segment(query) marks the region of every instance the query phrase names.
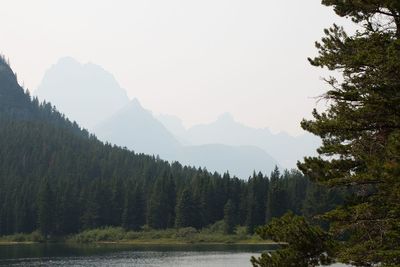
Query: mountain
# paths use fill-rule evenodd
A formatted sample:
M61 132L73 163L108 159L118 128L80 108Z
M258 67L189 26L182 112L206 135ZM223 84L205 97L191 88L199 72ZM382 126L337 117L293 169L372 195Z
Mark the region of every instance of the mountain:
M278 162L265 151L261 151L255 147L243 146L234 144L230 145L207 144L207 146L190 146L190 142L186 140L184 136L172 134L158 119L169 122L170 127L175 124L175 132L180 131L186 133L184 127L179 125L180 121L171 116L154 117L151 112L143 108L137 99L129 100L125 91L118 84L111 73L94 64L82 64L71 58L62 58L45 73L43 80L35 93L39 98L52 103L69 118L78 122L78 124L88 129L101 140L127 148L136 152L151 155L158 155L165 160L174 161L182 161L191 166L200 167L205 167L211 171L224 171L229 170L231 174L246 178L254 171L265 171L269 173Z
M16 233L29 233L37 229L45 236L69 234L86 229L109 226L123 226L128 229L138 229L146 223L155 228L173 227L176 201L180 192L191 184L196 184L195 179L202 176L206 185L211 184L207 192L213 199L213 210L208 208L197 211L209 214L206 220L197 222L199 227L222 219L224 206L227 200L234 197L221 187L223 181L232 187L236 183L243 183L238 180L210 174L201 170L185 167L177 163L173 164L145 155L139 155L127 150L101 142L60 113L50 103L39 103L37 99L33 99L19 85L13 72L4 59L0 57L0 204L0 235ZM211 200L205 203L211 208ZM240 202L240 195L235 198Z
M234 120L233 115L226 113L220 116L216 121L209 124L196 125L185 131L180 130L179 133L175 130L179 124L176 117L174 119L175 128L171 127L171 123L164 119L161 120L167 128L181 139L192 145L221 144L239 146L254 146L263 149L280 163L285 168L296 168L296 162L305 156L316 155L316 149L320 144L319 139L309 134L305 134L295 137L283 132L276 134L271 133L267 128L263 129L257 129L246 126Z
M23 89L19 85L16 79L14 78L15 76L10 67L9 68L4 59L0 57L0 82L2 85L0 92L0 114L4 116L6 114L10 116L20 117L24 116L28 117L33 116L32 110L29 104L30 100L26 97Z
M228 202L234 203L233 216L235 220L233 225L243 225L252 234L256 227L265 224L267 206L279 208L269 209L269 214L283 215L281 211L292 210L298 213L306 195L308 180L298 172L285 172L282 176L277 169L272 180L260 173L254 175L247 181L233 178L228 174L211 173L201 169L186 167L176 162L172 164L154 157L135 153L126 149L103 143L68 119L49 103L40 103L20 87L13 72L4 59L0 57L0 236L17 233L30 233L38 229L43 237L66 236L88 229L110 227L123 227L127 230L140 230L145 224L154 229L172 228L176 226L202 228L213 224L224 219L224 208ZM271 197L269 187L282 189L291 199L273 197L277 202L267 202ZM178 213L181 219L193 216L190 221L175 223ZM134 110L140 108L134 101L126 110ZM182 197L183 193L193 201L188 205Z
M183 125L182 121L177 117L172 115L164 114L159 114L156 118L174 135L176 139L180 141L181 144L186 145L191 145L190 141L185 139L186 132L186 128Z
M85 127L91 129L105 118L109 117L123 106L129 102L126 92L118 83L112 75L101 67L92 63L82 64L69 57L61 59L46 72L38 88L34 93L39 99L49 101L54 105L69 118L76 121Z
M93 129L94 133L102 140L124 147L125 146L137 152L152 155L158 155L165 159L176 159L176 156L181 147L180 143L175 138L161 123L154 118L150 111L144 109L137 99L132 99L126 106L98 125Z
M267 173L271 172L278 163L278 162L261 149L253 146L232 146L217 144L209 144L197 146L187 146L183 145L168 131L164 125L153 116L151 112L143 108L137 99L133 99L132 101L112 116L94 128L93 131L101 140L124 147L126 147L139 153L143 153L151 155L158 155L165 160L174 161L178 161L186 165L205 168L212 172L216 171L222 173L228 171L232 174L242 178L247 178L255 171L261 171Z
M278 165L278 162L263 150L254 146L231 146L220 144L204 144L206 145L192 146L187 146L183 147L182 152L178 158L179 162L186 165L205 167L210 171L216 171L220 173L228 172L241 178L248 178L251 173L260 171L264 173L270 173Z

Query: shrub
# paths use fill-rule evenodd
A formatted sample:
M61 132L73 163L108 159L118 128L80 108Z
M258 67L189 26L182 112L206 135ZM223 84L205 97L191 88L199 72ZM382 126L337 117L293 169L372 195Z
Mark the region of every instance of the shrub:
M198 232L195 228L191 227L185 227L187 228L182 228L178 229L175 235L177 238L181 238L185 239L189 238L193 238Z

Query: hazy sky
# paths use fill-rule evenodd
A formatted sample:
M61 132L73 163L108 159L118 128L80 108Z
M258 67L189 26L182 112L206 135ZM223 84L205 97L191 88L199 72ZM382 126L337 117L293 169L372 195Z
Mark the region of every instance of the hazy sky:
M61 57L70 56L83 63L88 62L99 64L112 73L131 97L137 97L144 107L154 112L176 115L182 119L186 126L213 121L222 112L231 112L238 121L254 127L269 127L275 131L286 131L293 134L300 133L299 121L304 117L308 117L316 102L313 97L320 95L326 87L321 80L322 71L309 66L306 58L315 54L314 42L323 35L323 28L331 26L333 22L343 25L351 23L337 17L332 9L322 6L319 0L289 0L285 1L257 0L81 0L1 0L0 29L0 52L10 59L12 66L18 75L19 81L32 90L36 89L47 69Z

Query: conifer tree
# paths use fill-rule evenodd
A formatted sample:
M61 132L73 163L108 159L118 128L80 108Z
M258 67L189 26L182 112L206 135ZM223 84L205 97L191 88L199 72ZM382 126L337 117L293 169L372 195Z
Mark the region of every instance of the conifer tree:
M42 183L38 198L38 221L39 229L43 236L46 238L53 233L54 229L55 210L54 207L55 202L53 193L50 187L48 180L44 179Z
M224 210L224 232L227 234L233 234L234 232L236 222L235 215L235 208L232 200L230 198L226 204L225 203Z
M175 186L172 177L168 173L164 173L159 177L158 177L153 187L152 193L150 197L149 203L147 220L150 227L157 229L165 229L169 227L173 227L175 218Z
M331 231L341 237L346 237L344 244L338 256L343 262L350 262L358 266L370 266L377 264L384 266L398 266L400 262L400 156L400 0L322 0L323 5L332 6L339 16L350 18L362 27L355 33L349 36L342 27L335 25L325 31L326 36L316 44L319 54L316 58L310 59L311 64L318 67L324 67L342 74L342 79L330 78L326 80L332 87L322 96L328 104L327 110L323 112L313 111L314 120L303 120L302 128L322 138L323 144L318 150L320 156L306 158L298 167L313 180L331 187L350 187L355 194L343 205L328 213L324 216L332 222Z
M176 210L176 218L175 225L177 228L190 227L194 227L198 228L201 223L201 218L199 212L198 206L194 200L190 191L191 190L185 189L182 193L177 203Z
M139 186L133 186L132 183L128 183L128 185L126 189L124 206L123 210L122 219L122 225L125 229L130 230L137 230L141 229L139 228L144 225L144 202L142 193Z
M277 166L271 174L271 179L270 183L269 188L266 212L266 221L269 222L274 218L279 217L285 214L288 210L288 198L287 191L284 184L278 168Z
M279 218L274 218L267 226L257 229L257 233L264 239L272 240L281 244L279 249L271 253L264 253L258 258L252 257L251 261L254 267L281 267L285 266L308 267L314 267L324 265L330 265L334 262L335 248L335 244L331 236L318 227L310 225L303 217L297 216L290 212Z

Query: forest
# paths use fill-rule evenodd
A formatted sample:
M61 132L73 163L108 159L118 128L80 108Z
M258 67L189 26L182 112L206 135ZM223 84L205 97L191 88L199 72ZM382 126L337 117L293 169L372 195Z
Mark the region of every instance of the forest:
M85 230L110 226L121 226L128 230L139 230L145 225L153 229L193 227L199 229L222 220L226 225L226 232L231 234L236 225L246 226L248 233L253 233L258 226L263 225L275 217L279 217L289 210L296 214L310 217L325 211L343 201L343 193L337 190L331 191L311 183L309 179L296 170L280 172L277 167L269 176L259 173L250 174L247 181L230 176L228 172L224 174L210 173L206 169L183 166L177 162L170 163L157 157L136 153L123 148L100 142L96 137L69 120L48 102L40 103L18 84L16 76L5 59L1 58L0 65L0 235L7 235L15 233L29 233L39 229L44 236L65 235Z

